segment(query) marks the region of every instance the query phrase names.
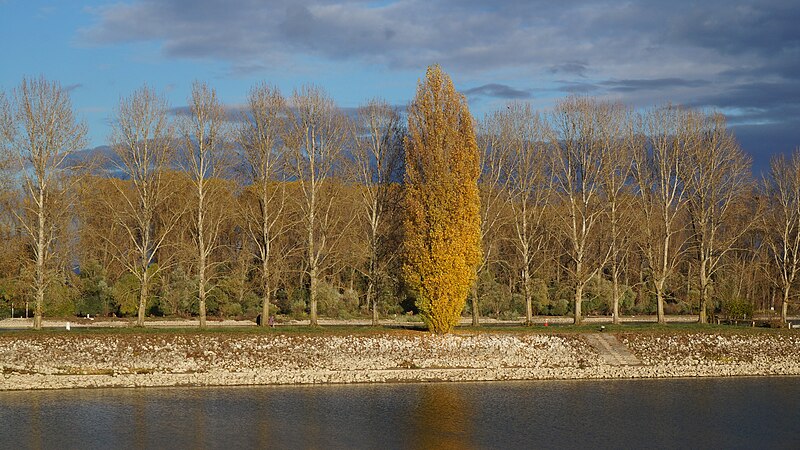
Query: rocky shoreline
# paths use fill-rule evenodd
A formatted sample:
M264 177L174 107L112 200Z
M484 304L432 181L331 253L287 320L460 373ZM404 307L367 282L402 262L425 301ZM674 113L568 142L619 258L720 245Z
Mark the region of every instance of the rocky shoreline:
M608 364L580 333L553 334L482 332L436 336L420 332L398 331L361 335L258 333L131 333L109 334L0 335L0 390L60 389L67 388L169 386L224 386L241 385L458 381L703 377L736 376L800 375L800 333L786 330L772 333L620 333L614 334L643 364L617 366Z

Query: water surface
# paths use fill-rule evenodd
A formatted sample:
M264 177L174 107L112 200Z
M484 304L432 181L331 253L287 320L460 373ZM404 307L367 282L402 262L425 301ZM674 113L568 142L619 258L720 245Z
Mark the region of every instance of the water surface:
M667 448L800 448L800 377L778 378L515 382L266 387L113 389L18 392L0 392L0 448L362 448Z

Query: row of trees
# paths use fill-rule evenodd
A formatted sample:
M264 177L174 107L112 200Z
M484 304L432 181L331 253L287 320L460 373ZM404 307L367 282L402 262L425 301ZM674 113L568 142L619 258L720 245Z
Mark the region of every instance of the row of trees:
M316 325L318 315L382 315L420 310L432 328L452 326L452 318L438 325L431 312L437 308L472 314L475 325L481 315L524 317L529 324L534 314L573 314L578 324L585 313L610 315L656 313L661 323L668 312L697 314L703 323L713 314L744 315L778 306L784 320L794 302L800 268L800 153L775 158L764 181L752 178L749 162L720 114L666 105L639 112L615 103L580 97L564 99L546 113L515 102L474 123L463 99L440 69L432 68L406 114L376 99L347 114L321 88L304 86L287 98L266 83L253 87L242 110L230 113L207 84L195 83L186 109L174 110L148 86L120 100L109 141L113 155L98 162L85 157L86 127L75 118L66 90L44 78L28 79L0 99L3 152L0 294L6 308L32 300L37 328L44 313L134 314L141 326L147 314L197 315L204 327L207 315L270 315L273 311L306 316ZM424 255L436 246L448 257L434 260ZM425 282L452 276L437 288ZM458 265L461 275L441 275Z

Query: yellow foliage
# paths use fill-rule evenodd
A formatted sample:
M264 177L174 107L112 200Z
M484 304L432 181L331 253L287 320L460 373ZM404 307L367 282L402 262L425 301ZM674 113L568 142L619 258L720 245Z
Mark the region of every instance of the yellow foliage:
M416 303L429 329L435 333L448 333L457 325L469 291L476 278L476 271L481 259L480 226L480 200L477 182L479 175L479 156L474 131L474 126L465 97L456 91L451 80L436 64L428 68L425 80L420 82L415 99L409 108L409 123L406 143L405 207L406 211L404 249L405 253L404 274L407 283L416 293Z

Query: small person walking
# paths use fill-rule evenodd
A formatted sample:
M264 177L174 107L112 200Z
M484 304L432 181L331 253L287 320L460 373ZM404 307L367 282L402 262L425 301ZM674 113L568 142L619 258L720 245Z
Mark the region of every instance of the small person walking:
M272 328L276 327L275 326L275 316L271 314L268 320L268 325Z

